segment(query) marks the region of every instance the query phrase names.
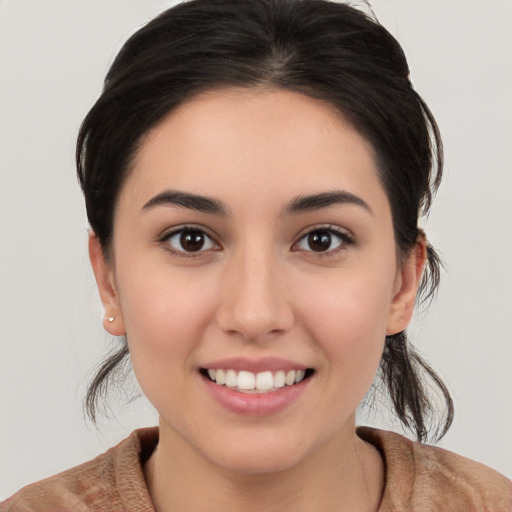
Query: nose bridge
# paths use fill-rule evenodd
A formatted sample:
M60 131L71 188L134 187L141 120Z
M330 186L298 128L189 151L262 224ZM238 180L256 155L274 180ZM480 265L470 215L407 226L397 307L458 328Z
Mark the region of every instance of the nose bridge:
M266 244L246 243L234 251L225 269L225 274L223 294L218 314L219 323L225 332L237 332L247 340L256 341L268 334L287 331L293 321L293 312L287 296L283 273L276 254L266 241Z

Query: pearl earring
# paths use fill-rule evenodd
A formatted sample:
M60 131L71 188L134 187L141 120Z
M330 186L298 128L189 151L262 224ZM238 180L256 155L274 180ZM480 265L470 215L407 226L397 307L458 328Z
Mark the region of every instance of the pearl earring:
M105 317L106 320L110 323L114 322L115 318L116 317Z

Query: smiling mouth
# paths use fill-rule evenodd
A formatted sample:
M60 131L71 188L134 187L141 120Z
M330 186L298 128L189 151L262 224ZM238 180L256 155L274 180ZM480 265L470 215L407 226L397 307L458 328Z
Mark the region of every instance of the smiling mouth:
M219 386L224 386L242 393L253 394L257 393L261 394L274 392L280 389L293 386L309 378L314 374L315 370L311 368L304 370L300 369L284 371L285 370L271 371L266 371L255 373L243 370L239 371L232 369L211 369L201 368L200 373L205 377Z

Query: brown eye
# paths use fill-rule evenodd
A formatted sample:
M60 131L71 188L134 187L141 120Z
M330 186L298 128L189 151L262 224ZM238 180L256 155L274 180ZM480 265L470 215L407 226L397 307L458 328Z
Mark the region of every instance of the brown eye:
M193 230L188 230L182 232L180 236L180 244L183 249L188 252L196 252L202 249L205 244L206 236L204 232Z
M307 244L312 251L317 252L323 252L329 250L331 247L332 241L332 237L331 233L323 231L325 232L316 232L310 233L307 237Z
M295 246L296 250L319 253L324 253L333 252L342 247L353 243L351 238L349 236L334 229L317 229L305 234L298 242Z
M173 232L164 239L174 252L181 253L194 253L203 252L209 250L216 249L217 246L210 236L200 229L186 228Z

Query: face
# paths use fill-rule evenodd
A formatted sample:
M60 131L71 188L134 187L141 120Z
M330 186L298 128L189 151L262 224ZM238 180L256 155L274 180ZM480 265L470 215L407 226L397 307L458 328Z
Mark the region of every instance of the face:
M160 414L161 444L168 440L199 459L236 471L257 472L282 470L354 437L354 412L376 374L385 336L403 330L410 318L422 262L416 251L402 264L398 264L389 203L377 174L372 148L329 104L295 93L282 91L231 89L204 94L180 107L146 135L119 197L115 213L112 253L106 263L94 235L90 240L91 257L107 317L116 316L104 325L115 336L126 333L134 370L143 391Z

